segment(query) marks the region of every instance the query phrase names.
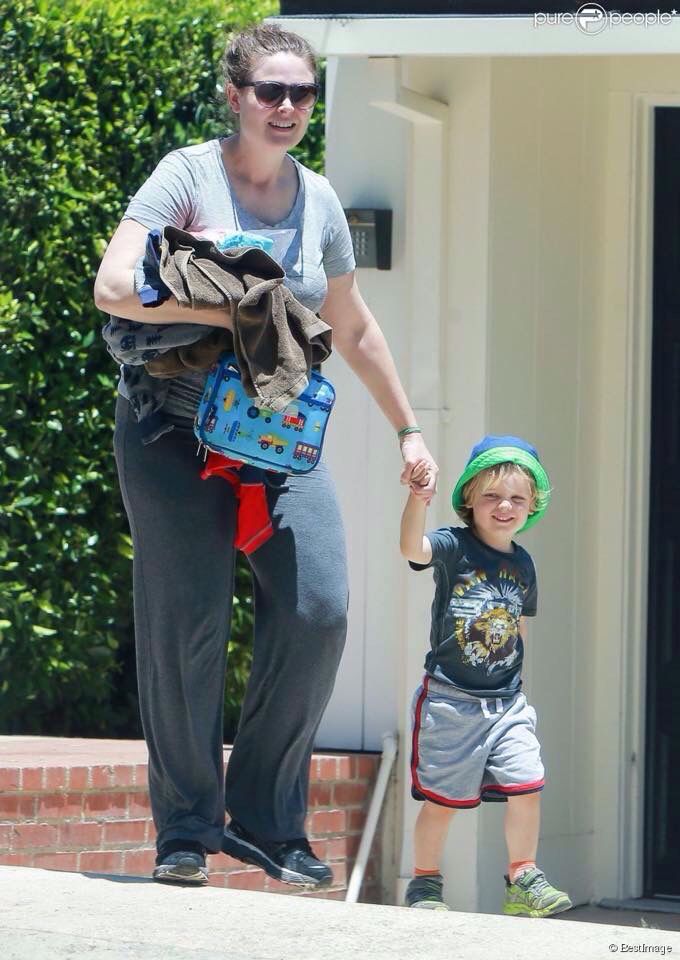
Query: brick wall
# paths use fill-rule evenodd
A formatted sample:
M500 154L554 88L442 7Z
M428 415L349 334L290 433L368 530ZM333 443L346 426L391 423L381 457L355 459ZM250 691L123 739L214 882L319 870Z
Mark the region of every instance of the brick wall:
M149 804L144 744L115 741L77 741L58 738L0 737L0 864L28 866L62 870L148 876L155 862L154 833ZM314 895L342 900L357 851L379 762L377 754L318 754L312 758L307 831L317 856L331 863L335 879L331 889ZM211 885L294 894L295 888L267 877L263 872L224 855L210 857ZM361 900L379 903L380 877L379 841L377 837L366 873Z

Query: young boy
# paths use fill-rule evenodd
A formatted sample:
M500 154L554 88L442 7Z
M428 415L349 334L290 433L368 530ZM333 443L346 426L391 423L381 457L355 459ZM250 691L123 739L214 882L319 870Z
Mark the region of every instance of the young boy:
M533 446L513 436L487 436L475 447L453 493L453 507L467 526L442 528L424 536L426 504L410 494L402 516L400 550L414 570L433 569L436 588L425 677L414 698L412 745L412 796L424 802L415 826L415 871L406 893L406 906L447 910L442 898L441 856L453 810L477 807L481 801L506 801L505 832L509 864L505 882L504 914L545 917L571 908L569 896L553 887L536 864L544 770L535 731L536 715L520 689L526 617L536 615L536 578L531 556L511 538L537 522L546 510L550 496L549 480Z

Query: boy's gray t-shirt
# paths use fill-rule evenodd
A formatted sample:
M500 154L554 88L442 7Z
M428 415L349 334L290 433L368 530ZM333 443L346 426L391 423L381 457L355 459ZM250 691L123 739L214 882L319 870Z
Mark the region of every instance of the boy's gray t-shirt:
M521 672L523 660L523 643L519 628L520 616L535 616L537 607L537 589L534 565L529 553L513 541L513 553L498 551L477 538L470 528L444 527L426 534L432 546L432 559L428 565L410 563L414 570L433 569L436 593L432 605L430 649L426 657L425 668L429 674L469 694L480 696L511 696L521 688Z
M207 231L271 231L284 252L280 262L286 274L284 282L296 298L313 312L317 312L324 302L327 291L327 279L352 272L355 268L355 259L347 221L338 197L326 178L313 172L292 158L298 174L299 186L294 205L284 219L274 224L267 224L241 206L232 191L222 158L221 139L215 139L200 144L179 149L167 154L130 201L123 219L133 219L151 230L173 225L192 233ZM189 416L193 414L206 374L190 374L173 380L164 407L166 412ZM149 322L154 322L151 309Z

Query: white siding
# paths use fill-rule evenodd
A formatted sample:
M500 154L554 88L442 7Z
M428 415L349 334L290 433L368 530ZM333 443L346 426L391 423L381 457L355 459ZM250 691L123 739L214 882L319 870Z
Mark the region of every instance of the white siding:
M640 894L642 754L643 744L650 304L649 291L650 112L654 102L680 103L680 57L414 58L402 62L401 83L416 94L448 103L443 159L447 170L441 196L448 230L431 238L444 260L430 273L423 265L423 205L431 204L417 124L368 104L392 67L361 58L343 59L332 69L328 172L345 205L390 206L396 216L392 272L360 271L360 285L383 328L442 469L440 495L430 514L432 525L450 521L449 493L473 443L485 432L515 432L535 441L554 482L554 501L546 517L525 539L539 572L540 610L527 642L526 689L537 710L547 772L540 859L552 876L579 900ZM411 832L417 806L408 795L408 710L426 647L431 587L428 576L409 575L398 554L398 522L404 495L397 483L398 455L391 429L343 364L334 361L333 374L342 394L329 446L348 528L352 585L350 640L341 675L318 741L327 746L378 748L383 730L396 727L401 735L397 807L402 819L396 854L400 875L409 874ZM458 908L494 911L499 907L505 863L501 809L457 814L446 854L448 900ZM441 348L438 362L423 347L428 337ZM440 291L438 309L430 301L433 278Z

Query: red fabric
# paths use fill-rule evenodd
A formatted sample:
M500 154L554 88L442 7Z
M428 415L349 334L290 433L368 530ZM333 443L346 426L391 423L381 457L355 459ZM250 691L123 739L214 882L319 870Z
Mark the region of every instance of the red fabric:
M495 793L500 793L506 795L518 794L521 795L539 791L545 786L545 779L538 780L523 784L506 785L492 784L487 784L482 787L482 792Z
M237 499L237 522L234 540L234 546L246 554L252 553L273 535L273 527L271 521L264 482L254 478L263 472L238 461L213 452L209 451L201 476L202 480L215 476L221 477L230 483ZM246 473L247 479L241 474Z

